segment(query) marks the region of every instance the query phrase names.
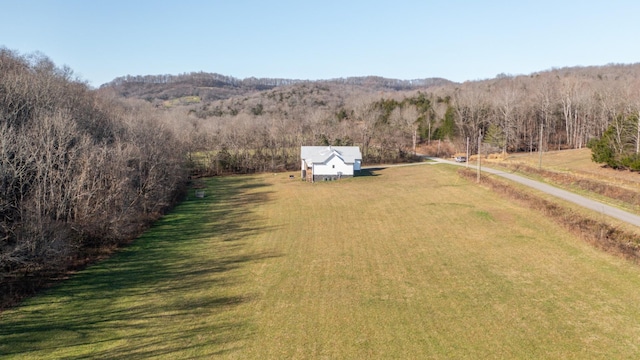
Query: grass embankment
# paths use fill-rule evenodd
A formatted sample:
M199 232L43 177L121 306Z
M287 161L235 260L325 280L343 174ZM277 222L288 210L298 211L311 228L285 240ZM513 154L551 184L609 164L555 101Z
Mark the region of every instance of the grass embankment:
M591 152L588 148L571 150L555 151L543 154L542 161L537 153L527 153L513 154L502 160L488 160L489 166L496 167L502 167L511 171L535 178L615 206L631 212L640 213L640 173L606 168L591 161Z
M640 229L633 225L596 213L592 211L543 193L495 176L483 174L481 180L482 185L489 188L505 197L518 201L521 205L542 213L580 238L598 248L614 255L623 257L640 265ZM458 171L460 175L472 180L477 180L477 172L465 169Z
M374 176L313 184L288 179L284 174L209 179L206 198L186 201L131 246L109 260L85 270L68 281L0 315L0 355L9 358L101 358L146 357L189 358L218 356L227 358L637 358L640 354L640 269L629 262L598 251L544 217L457 176L454 167L425 165L374 170Z

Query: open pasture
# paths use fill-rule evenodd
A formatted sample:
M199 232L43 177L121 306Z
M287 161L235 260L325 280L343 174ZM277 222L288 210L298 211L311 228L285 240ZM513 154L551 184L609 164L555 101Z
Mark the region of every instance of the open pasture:
M134 243L106 261L89 268L14 309L0 314L0 358L208 358L253 359L416 358L562 358L589 359L636 358L640 357L640 267L594 249L539 214L519 206L457 176L456 168L439 164L368 170L371 176L313 184L288 179L288 174L219 177L206 180L206 196L200 200L191 196Z
M640 174L631 171L621 170L616 170L605 167L601 164L596 163L591 160L591 150L586 147L581 149L574 149L545 152L542 157L542 168L554 171L571 173L572 174L608 182L615 185L628 187L637 189L640 184ZM540 164L540 155L536 152L531 153L522 153L510 154L505 161L512 163L522 163L537 168Z

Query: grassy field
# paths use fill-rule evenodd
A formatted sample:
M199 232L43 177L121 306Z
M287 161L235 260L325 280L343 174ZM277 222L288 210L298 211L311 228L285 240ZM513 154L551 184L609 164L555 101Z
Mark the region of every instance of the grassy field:
M112 258L86 270L18 307L0 314L0 358L97 358L200 358L259 359L518 358L604 359L640 358L640 268L590 247L542 216L521 207L457 176L455 167L443 165L422 165L374 170L372 175L335 182L310 184L288 179L288 174L214 178L207 180L207 197L184 202L137 241Z
M196 104L201 102L201 98L198 96L185 96L181 97L163 101L163 106L167 108L174 107L180 105Z
M542 159L542 167L549 170L569 173L609 182L615 185L638 190L640 185L640 175L636 172L616 170L603 167L603 165L596 163L591 160L591 150L587 148L577 149L554 151L544 153ZM540 158L538 153L518 153L516 154L510 154L505 161L515 163L522 163L537 168L540 163Z
M636 172L607 168L591 161L591 149L579 149L545 152L542 157L542 167L540 168L540 158L538 153L522 153L510 154L505 158L490 159L486 161L487 166L517 173L594 199L636 214L640 214L640 174Z

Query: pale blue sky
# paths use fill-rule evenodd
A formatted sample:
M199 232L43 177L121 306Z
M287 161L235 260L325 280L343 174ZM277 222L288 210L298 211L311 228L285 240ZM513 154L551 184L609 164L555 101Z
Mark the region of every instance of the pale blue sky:
M175 74L194 71L214 72L239 78L256 77L315 79L373 75L402 79L441 77L460 82L495 77L498 73L527 74L556 67L598 65L640 62L640 1L624 0L592 1L588 0L490 1L330 0L317 1L189 0L0 0L0 45L23 54L41 51L60 66L67 65L95 87L122 75Z

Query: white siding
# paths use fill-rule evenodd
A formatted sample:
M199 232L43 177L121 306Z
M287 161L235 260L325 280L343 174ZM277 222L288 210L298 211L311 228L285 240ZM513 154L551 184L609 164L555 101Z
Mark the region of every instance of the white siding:
M353 164L345 164L338 156L334 155L322 164L314 164L314 175L335 175L337 176L339 172L343 175L348 176L354 176L353 168Z

